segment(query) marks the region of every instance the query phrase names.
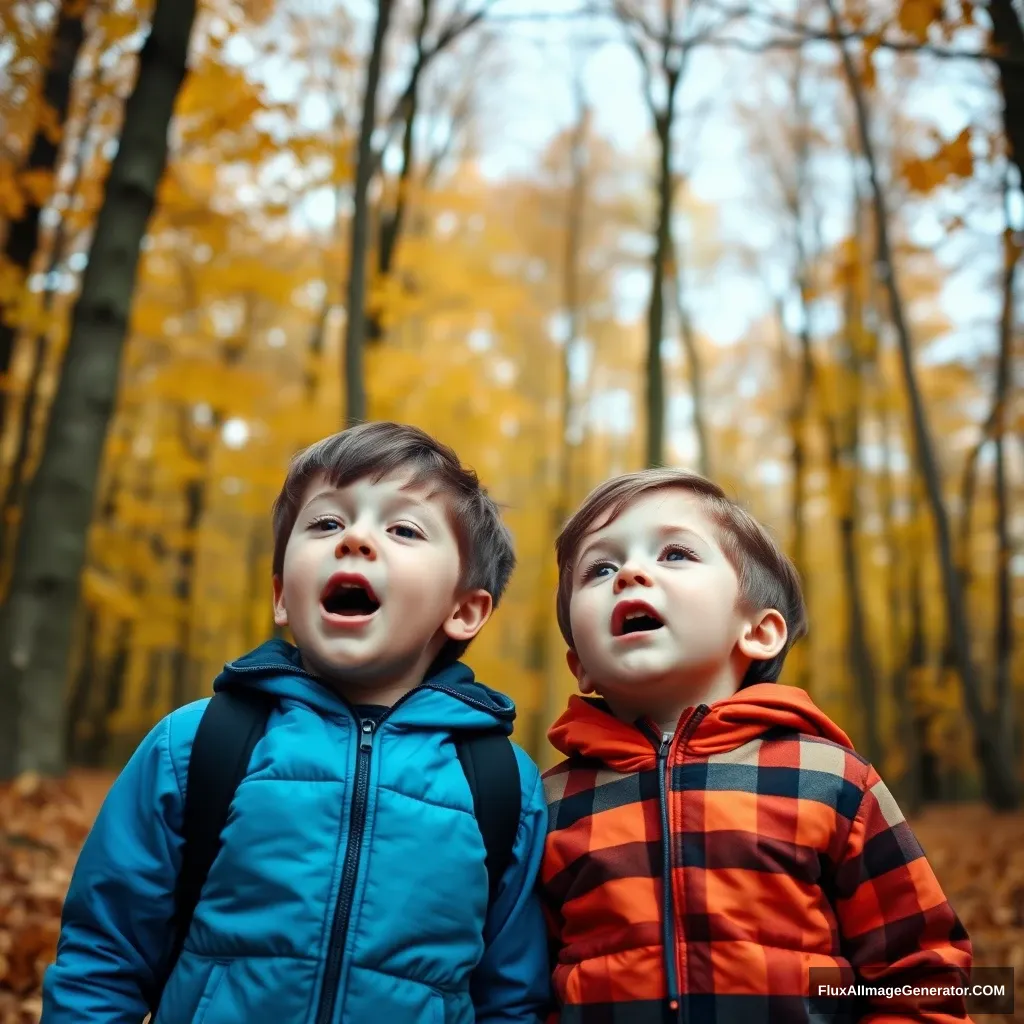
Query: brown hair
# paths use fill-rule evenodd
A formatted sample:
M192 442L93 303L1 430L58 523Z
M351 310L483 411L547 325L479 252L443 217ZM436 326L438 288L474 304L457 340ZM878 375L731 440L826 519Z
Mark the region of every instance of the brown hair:
M741 600L751 609L776 609L786 620L788 635L783 649L771 660L752 662L742 685L778 680L787 652L807 631L807 619L799 576L794 565L763 526L713 482L695 473L667 468L645 470L612 478L593 489L559 534L555 544L558 567L557 618L562 634L570 648L574 647L569 618L574 564L584 538L599 518L606 514L609 523L642 494L662 488L677 487L696 494L704 512L715 526L724 552L738 574Z
M282 573L286 546L295 523L302 498L312 479L322 478L331 486L341 488L367 477L376 482L397 471L412 470L412 483L430 483L432 495L443 494L449 519L459 546L461 563L460 588L485 590L491 595L493 607L497 608L516 563L512 538L501 517L498 505L490 498L473 470L463 466L454 450L415 426L384 421L360 424L320 440L297 454L292 460L282 490L275 501L272 514L274 538L273 574ZM438 660L456 661L470 643L448 641Z

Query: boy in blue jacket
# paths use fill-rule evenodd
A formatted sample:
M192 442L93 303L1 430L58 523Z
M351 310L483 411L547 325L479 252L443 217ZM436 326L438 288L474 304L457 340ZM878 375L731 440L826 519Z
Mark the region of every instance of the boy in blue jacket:
M221 840L180 950L175 949L175 890L181 866L189 754L209 697L172 712L147 735L115 782L81 851L65 904L56 961L45 973L43 1024L137 1024L157 1005L153 1024L460 1024L540 1021L550 990L545 925L534 886L546 833L546 809L537 767L515 746L521 812L508 864L490 899L484 840L456 743L485 729L510 734L515 711L510 699L481 685L459 658L498 604L514 565L513 545L496 506L452 450L412 426L371 422L329 437L296 456L274 508L273 598L275 623L289 627L297 646L274 639L223 668L213 691L260 691L274 702L230 804Z

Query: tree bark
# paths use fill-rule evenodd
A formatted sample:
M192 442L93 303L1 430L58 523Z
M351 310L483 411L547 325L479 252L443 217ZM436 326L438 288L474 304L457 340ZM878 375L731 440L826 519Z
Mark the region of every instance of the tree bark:
M986 10L992 23L992 41L1001 54L1011 59L1006 61L996 60L1003 102L1002 115L1005 135L1009 143L1010 158L1018 169L1020 180L1024 184L1024 31L1012 0L989 0Z
M84 15L88 7L79 0L62 0L51 48L50 62L42 87L42 100L54 113L63 135L71 100L73 74L84 38ZM35 253L39 244L39 224L43 204L29 197L21 218L8 222L4 253L6 262L27 277ZM50 139L41 116L25 168L29 173L56 172L60 145ZM16 326L6 321L6 310L0 308L0 379L5 378L11 367L17 333ZM0 428L5 420L7 389L0 385Z
M680 253L680 247L675 238L675 232L669 232L669 252L670 262L674 269L674 289L676 312L683 348L686 354L693 414L692 421L698 448L698 465L700 473L707 477L711 476L710 444L705 403L703 367L692 319L686 304L684 266Z
M955 562L949 518L942 491L941 473L935 453L926 412L917 379L910 328L907 323L888 236L889 218L886 198L879 180L866 102L856 70L845 42L839 42L839 48L855 111L858 135L867 168L876 220L877 262L888 296L892 321L897 335L901 366L911 410L911 423L917 457L935 527L937 554L940 565L951 648L960 679L965 704L974 732L976 754L981 768L986 797L995 809L1008 810L1016 807L1019 799L1014 766L1002 738L1002 731L985 708L972 662L969 631L962 582ZM827 0L835 32L841 33L834 0Z
M665 110L653 112L659 148L659 161L657 181L657 218L655 230L655 245L651 261L651 291L647 313L648 341L646 368L647 432L646 439L646 463L649 468L664 465L665 421L665 397L662 343L664 328L664 294L665 272L669 254L673 195L671 137L678 76L670 76Z
M28 492L9 593L0 613L0 676L4 683L5 705L0 716L0 779L31 768L46 774L64 771L64 695L72 628L100 467L116 396L141 246L167 160L169 123L185 73L196 2L157 0L150 33L140 52L136 85L126 103L121 141L109 174L78 301L73 312L64 365L53 404L40 464ZM45 628L46 644L39 644Z
M922 587L922 567L925 545L921 540L915 539L908 552L910 560L908 574L910 624L906 660L906 674L908 679L919 675L928 667L928 647L925 626L924 605ZM928 713L916 708L913 719L914 733L918 756L918 779L922 804L941 798L941 782L939 776L937 758L929 746L927 733L930 717ZM919 481L912 478L910 482L908 515L911 523L916 523L920 514Z
M677 17L674 0L665 0L662 6L662 21L658 26L636 13L630 5L616 0L613 7L636 54L643 75L645 97L658 141L658 166L655 180L656 198L656 219L654 227L654 247L651 257L651 281L647 315L647 346L645 376L646 422L645 461L648 468L664 465L665 429L665 391L663 362L661 349L664 330L664 297L665 277L671 246L674 181L672 167L672 136L678 93L692 47L697 44L697 37L680 39L676 37ZM643 39L656 48L658 55L657 65L664 91L662 99L656 97L653 83L654 62L644 49ZM687 11L692 14L692 4Z
M46 333L38 332L33 340L29 379L19 416L16 451L0 500L0 555L6 556L10 539L8 532L11 523L24 500L29 477L29 465L39 392L39 382L46 364L48 341ZM55 229L47 273L47 285L41 302L43 315L50 315L57 289L50 283L63 258L68 220L62 218ZM74 160L72 179L67 192L69 200L75 196L80 186L87 152L87 140L99 108L94 98L83 118L83 123ZM2 416L3 400L0 393L0 416Z
M1013 548L1009 525L1009 499L1005 459L1005 444L1014 340L1015 283L1020 256L1009 222L1009 181L1004 188L1004 205L1007 217L1007 225L1004 231L1004 260L1003 295L995 395L993 408L995 413L995 476L997 560L995 577L997 614L994 681L996 722L1002 733L1001 743L1011 766L1016 763L1014 748L1015 716L1011 673L1014 636L1013 590L1010 569Z
M922 805L921 780L921 758L913 705L908 683L908 651L904 642L903 619L904 602L901 590L901 579L905 556L896 534L896 507L894 458L891 417L887 405L884 383L876 363L874 367L875 416L882 435L883 457L881 488L882 515L888 556L886 590L891 655L890 680L898 728L905 753L905 775L897 784L900 803L910 813L916 813Z
M798 51L795 58L793 79L790 94L797 119L793 126L793 150L794 176L791 182L780 172L777 176L793 229L793 278L796 284L800 310L799 341L799 373L786 416L791 448L791 463L793 475L792 508L793 557L803 588L805 604L810 608L813 586L807 554L807 427L815 385L815 378L811 329L811 303L810 278L812 259L806 244L809 149L809 112L803 95L804 67L803 53ZM776 313L779 327L784 371L789 361L783 299L776 300ZM806 647L799 662L798 686L807 689L812 685L809 656ZM812 238L820 239L820 226L813 223ZM811 217L818 216L812 200Z
M377 276L383 280L392 272L399 237L403 227L414 166L414 147L420 87L427 60L426 37L434 0L421 0L420 16L416 31L416 56L406 93L407 101L401 151L401 166L398 174L394 207L389 211L382 211L377 256ZM378 343L383 339L384 331L380 310L373 310L368 317L368 343Z
M570 145L570 164L571 176L567 208L565 245L563 253L563 299L567 329L562 351L561 372L560 419L558 433L558 475L553 522L555 531L560 530L569 513L573 495L574 446L570 441L569 432L575 412L571 381L571 361L579 343L581 312L579 277L579 256L582 243L584 214L587 198L587 137L590 121L590 110L585 98L581 81L577 78L575 85L577 114Z
M356 173L353 194L353 215L350 238L349 277L347 295L344 363L345 419L350 426L366 419L366 400L364 361L364 349L366 334L366 298L367 256L369 241L369 188L375 157L372 144L372 138L376 123L377 100L387 34L394 0L377 0L377 14L372 48L365 83L357 155Z
M791 502L792 558L801 580L805 603L809 605L811 581L808 563L806 537L807 465L805 435L808 402L813 384L813 364L810 360L810 335L805 323L802 327L800 339L802 373L797 395L785 414L786 427L790 438L790 457L793 479ZM778 323L780 371L788 377L788 367L792 358L789 349L789 333L786 326L783 303L779 298L775 303L776 319ZM806 648L795 648L796 662L795 685L809 691L812 685L810 669L810 656Z
M854 219L858 258L858 265L847 286L845 318L840 357L848 386L844 408L837 421L828 410L825 395L818 394L822 415L826 420L832 486L837 498L842 563L847 599L847 632L853 679L863 721L866 755L873 764L880 765L883 752L879 732L878 701L874 663L868 638L863 596L862 568L859 547L860 424L862 413L863 367L857 341L864 333L864 309L857 282L861 271L861 247L864 237L862 201L859 190L854 189Z

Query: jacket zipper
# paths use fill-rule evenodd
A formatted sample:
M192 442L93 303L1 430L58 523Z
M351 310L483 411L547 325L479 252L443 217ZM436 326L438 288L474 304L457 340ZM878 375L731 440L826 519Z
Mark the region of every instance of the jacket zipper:
M369 792L370 765L375 731L402 703L421 687L417 687L405 694L375 722L371 720L360 720L351 704L344 698L339 696L360 724L359 743L356 758L355 784L351 804L349 832L342 872L342 878L333 919L319 1006L315 1020L317 1024L330 1024L334 1013L343 960L344 949L351 915L360 854L366 823L366 814ZM494 712L481 702L446 687L425 683L425 687L434 688L482 709Z
M672 836L670 826L668 799L669 791L669 766L668 761L673 735L669 733L663 733L657 751L657 759L659 778L659 797L662 837L662 861L663 915L662 926L667 985L667 1005L674 1019L681 1021L686 1019L680 994L677 963L678 955L675 921L672 876ZM684 755L686 746L697 726L710 709L707 705L701 704L690 717L679 736Z
M373 720L361 721L359 743L357 755L355 784L351 802L350 825L340 887L334 915L318 1012L316 1018L317 1024L330 1024L333 1014L341 971L346 934L351 913L361 845L365 828L374 724Z
M675 1013L679 1008L676 946L673 907L671 848L671 836L669 820L667 790L668 756L673 736L669 733L663 733L658 751L659 794L662 840L662 884L663 892L662 925L665 964L667 977L668 1007Z

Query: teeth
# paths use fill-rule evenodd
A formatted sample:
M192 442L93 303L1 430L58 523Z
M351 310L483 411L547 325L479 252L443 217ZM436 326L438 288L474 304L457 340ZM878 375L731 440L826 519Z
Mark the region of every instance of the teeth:
M625 616L625 622L633 619L653 617L647 612L639 611L635 611L637 612L630 613Z

